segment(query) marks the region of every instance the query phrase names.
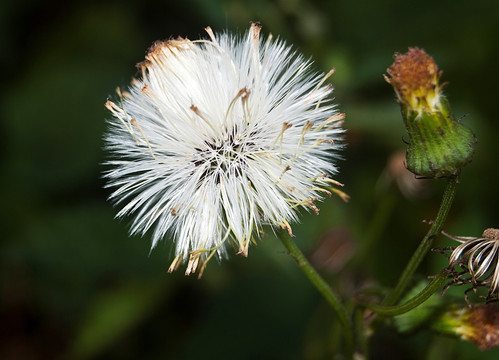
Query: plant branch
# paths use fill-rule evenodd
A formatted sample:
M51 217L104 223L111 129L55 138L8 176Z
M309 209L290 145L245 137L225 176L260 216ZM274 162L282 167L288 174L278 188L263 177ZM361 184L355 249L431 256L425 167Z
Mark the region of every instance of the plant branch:
M400 277L396 286L383 302L383 305L390 306L396 303L400 298L403 292L412 278L415 271L431 247L435 236L440 232L450 210L455 194L457 186L457 176L453 176L448 179L438 213L436 218L428 232L419 245Z
M353 343L354 339L352 325L350 318L345 308L341 303L338 296L334 293L332 289L310 264L301 251L285 231L282 230L277 232L278 237L292 256L295 261L310 281L322 295L338 316L339 320L344 332L346 349L346 354L351 358L353 351Z
M359 304L371 310L380 315L387 316L394 316L403 314L413 309L418 306L424 302L438 290L443 284L448 277L449 271L448 269L444 269L419 293L415 296L406 302L402 304L394 306L390 306L380 305L372 303L367 303Z

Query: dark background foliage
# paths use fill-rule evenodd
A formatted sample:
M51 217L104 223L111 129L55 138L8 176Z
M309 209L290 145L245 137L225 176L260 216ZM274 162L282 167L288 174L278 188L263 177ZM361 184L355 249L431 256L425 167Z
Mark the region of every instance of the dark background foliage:
M318 70L337 68L332 80L339 109L347 114L347 145L338 178L352 198L348 205L333 197L321 205L321 216L304 214L302 224L295 225L296 240L334 286L348 298L367 283L391 286L427 229L421 220L434 217L440 200L443 181L433 181L422 194L406 198L387 178L385 168L391 153L403 148L404 129L391 87L381 78L396 51L405 52L409 46L421 46L436 59L448 84L446 91L456 114L479 138L474 161L463 170L455 204L445 227L451 234L479 236L486 227L498 227L498 169L497 76L499 8L497 2L484 0L358 1L253 0L115 1L63 1L7 0L0 3L0 61L2 65L0 109L1 213L0 292L0 359L236 359L330 359L338 348L336 318L271 235L252 247L248 259L233 255L229 261L211 263L201 281L178 273L167 274L171 252L168 239L150 253L150 240L127 236L127 220L113 221L116 210L105 200L109 193L101 177L105 157L102 140L107 114L103 105L117 85L126 86L136 72L135 67L154 40L180 36L195 39L204 35L203 27L210 25L214 30L246 31L250 21L260 21L264 32L278 35L315 60ZM401 336L389 326L381 328L371 341L372 359L495 359L499 351L480 352L473 345L424 331ZM446 262L439 254L430 254L420 270L421 278L436 273ZM363 249L367 242L371 244L358 266L342 267L354 248ZM449 244L440 237L437 244Z

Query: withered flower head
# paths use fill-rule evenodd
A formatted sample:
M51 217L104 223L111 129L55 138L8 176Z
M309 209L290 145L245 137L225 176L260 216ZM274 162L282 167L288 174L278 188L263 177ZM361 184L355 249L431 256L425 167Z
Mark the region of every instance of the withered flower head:
M385 76L386 81L393 86L400 101L406 103L413 108L422 111L436 111L441 93L441 89L444 85L439 85L439 81L442 71L439 71L438 67L432 57L423 50L416 47L410 48L408 52L404 54L397 53L393 64L387 70L389 77Z
M499 287L499 229L490 228L485 230L480 238L472 237L456 237L443 232L447 236L462 243L454 249L451 254L449 260L450 267L460 266L464 271L459 272L456 279L460 284L469 283L475 288L478 286L487 286L489 290L488 299L492 298L498 294L495 294Z
M499 345L499 304L484 304L478 306L453 308L446 312L433 324L433 328L438 331L459 336L463 340L469 341L476 345L480 350L487 350Z

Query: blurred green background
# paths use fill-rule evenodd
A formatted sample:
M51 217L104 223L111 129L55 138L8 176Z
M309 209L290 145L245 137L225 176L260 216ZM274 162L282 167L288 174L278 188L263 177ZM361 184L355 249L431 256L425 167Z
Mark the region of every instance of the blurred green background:
M321 216L304 214L302 223L294 227L297 242L336 289L349 297L366 284L392 285L428 227L420 221L435 216L442 192L442 181L434 181L421 190L402 193L393 181L412 181L411 177L400 179L403 169L387 173L388 158L403 146L404 129L391 87L381 78L396 51L405 52L408 46L420 46L433 56L443 71L443 80L450 82L445 90L458 117L475 132L479 140L474 161L463 170L455 204L444 228L455 235L479 236L486 227L498 227L499 129L496 112L498 95L499 5L493 1L446 0L397 1L213 0L153 1L59 1L7 0L0 3L0 62L2 66L0 98L1 223L0 282L0 359L330 359L338 347L336 319L313 287L308 283L278 241L269 236L251 248L248 259L235 255L220 264L213 260L202 279L167 273L172 251L166 240L149 254L150 240L127 236L127 220L117 221L101 176L104 158L102 137L108 115L103 105L117 85L126 86L136 73L135 67L154 40L183 36L192 39L205 36L203 28L209 25L216 31L246 31L250 21L260 21L265 35L272 31L315 60L317 70L337 69L332 78L339 109L347 114L347 145L338 178L352 199L347 205L333 197L321 205ZM498 359L499 350L480 352L473 345L424 331L404 336L385 326L371 340L372 359ZM446 265L444 257L431 253L419 271L422 279ZM343 266L353 253L358 255L357 266ZM440 237L438 245L451 243Z

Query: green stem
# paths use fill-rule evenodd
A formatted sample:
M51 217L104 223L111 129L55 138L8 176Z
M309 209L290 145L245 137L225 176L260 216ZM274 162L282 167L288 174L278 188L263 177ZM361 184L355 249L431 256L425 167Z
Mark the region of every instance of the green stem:
M345 307L341 303L338 296L333 291L330 287L311 265L297 246L286 232L282 230L276 233L278 237L297 263L300 268L337 314L339 320L344 332L346 349L346 353L351 359L353 352L353 332L352 325Z
M440 232L451 207L455 195L457 184L457 176L453 176L448 179L438 213L436 218L428 232L413 255L400 277L396 286L383 302L383 305L388 306L395 304L400 298L403 292L412 278L415 271L431 247L433 242L433 238Z
M366 308L370 309L380 315L387 316L395 316L403 314L413 309L421 304L425 301L431 296L441 287L448 277L449 271L448 269L444 269L419 293L414 297L406 302L402 304L394 306L387 306L370 303L362 304Z

